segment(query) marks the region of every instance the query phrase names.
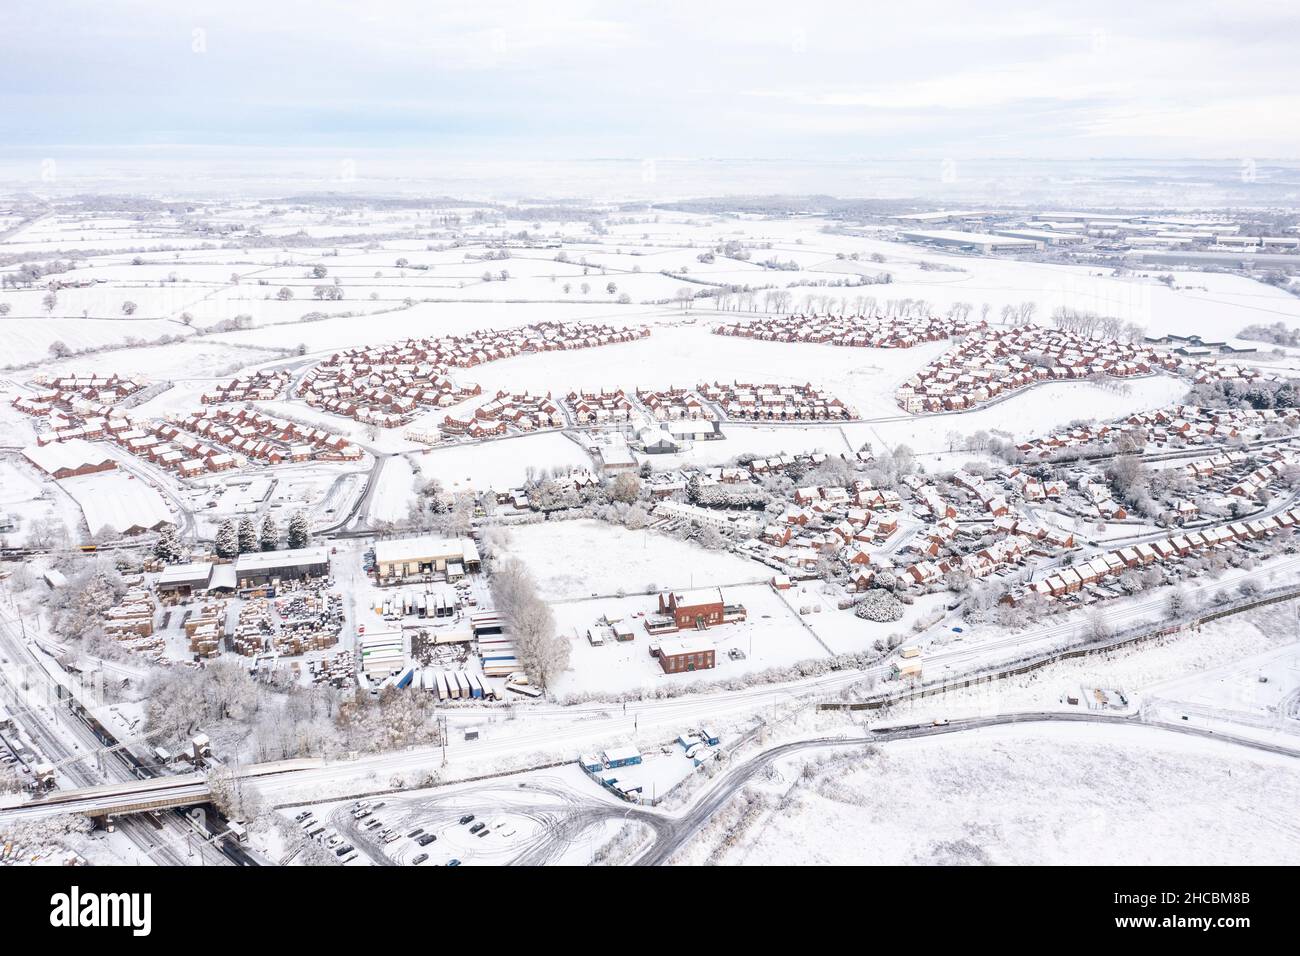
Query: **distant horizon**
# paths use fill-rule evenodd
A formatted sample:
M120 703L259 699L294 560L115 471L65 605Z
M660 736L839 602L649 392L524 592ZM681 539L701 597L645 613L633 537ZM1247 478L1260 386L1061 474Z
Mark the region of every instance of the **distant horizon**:
M0 196L98 194L181 199L276 199L292 193L378 197L444 196L471 201L665 202L746 197L830 198L840 201L908 201L946 206L975 203L1008 206L1160 207L1177 209L1278 206L1300 197L1300 161L1284 159L1148 158L947 159L940 161L903 158L627 157L478 158L404 148L370 147L360 150L320 147L73 147L61 149L21 148L0 149Z

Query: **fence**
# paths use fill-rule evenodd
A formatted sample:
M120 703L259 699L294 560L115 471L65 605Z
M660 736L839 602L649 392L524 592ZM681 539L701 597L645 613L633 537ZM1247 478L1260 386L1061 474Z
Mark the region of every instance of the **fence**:
M817 704L818 710L877 710L894 703L940 695L950 690L958 690L1028 673L1051 664L1101 653L1177 633L1187 628L1202 625L1245 611L1300 598L1300 587L1278 588L1261 595L1241 600L1230 607L1187 617L1171 623L1133 628L1103 643L1054 652L1010 663L991 671L929 685L923 685L904 692L888 694L857 702L825 702Z

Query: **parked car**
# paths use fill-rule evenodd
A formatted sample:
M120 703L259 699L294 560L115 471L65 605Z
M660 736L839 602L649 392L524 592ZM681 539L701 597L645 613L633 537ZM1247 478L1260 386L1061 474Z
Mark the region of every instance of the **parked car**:
M470 827L470 833L479 833L485 829L485 824L481 821Z
M475 818L475 814L466 814L460 818L459 823L463 825L471 823Z
M354 846L350 844L345 844L345 845L335 850L337 856L341 857L355 850Z
M449 866L460 866L462 862L458 859L454 858L450 860L444 865Z
M420 865L428 859L428 854L421 853L415 857L412 861L412 865Z
M418 827L407 834L407 838L414 839L424 833L424 828Z
M417 842L420 846L427 846L431 843L436 841L436 836L432 834L425 834L418 839Z

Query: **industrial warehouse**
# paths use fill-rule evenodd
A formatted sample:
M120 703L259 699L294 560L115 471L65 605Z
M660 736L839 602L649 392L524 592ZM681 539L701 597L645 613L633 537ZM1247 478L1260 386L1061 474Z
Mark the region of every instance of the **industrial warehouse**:
M481 564L476 544L468 538L443 539L429 536L380 540L374 546L376 577L382 584L394 584L420 580L433 580L435 576L455 581L467 572L477 572Z

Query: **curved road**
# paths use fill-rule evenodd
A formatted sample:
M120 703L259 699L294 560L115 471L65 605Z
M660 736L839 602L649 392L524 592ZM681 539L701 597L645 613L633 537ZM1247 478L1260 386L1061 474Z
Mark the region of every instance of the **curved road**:
M1007 724L1061 722L1096 723L1163 730L1222 741L1300 759L1300 750L1217 732L1195 726L1149 722L1140 717L1085 713L1059 713L1043 712L980 717L954 721L943 725L921 724L882 729L863 738L825 737L792 742L776 746L729 768L679 817L672 819L669 827L656 826L656 840L634 863L643 866L665 864L697 834L719 810L729 802L737 791L776 760L803 750L862 745L967 731ZM650 818L663 815L644 810L630 816L651 823Z

